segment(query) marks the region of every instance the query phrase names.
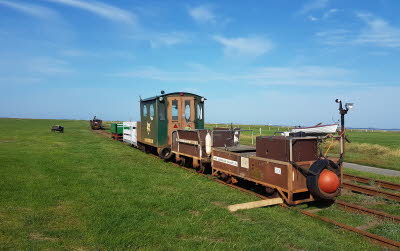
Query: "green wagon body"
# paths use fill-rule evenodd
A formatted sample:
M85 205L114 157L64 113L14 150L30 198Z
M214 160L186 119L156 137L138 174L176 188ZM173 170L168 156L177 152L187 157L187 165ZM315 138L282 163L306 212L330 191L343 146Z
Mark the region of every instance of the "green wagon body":
M122 135L123 133L123 124L121 123L111 123L111 133L114 134Z

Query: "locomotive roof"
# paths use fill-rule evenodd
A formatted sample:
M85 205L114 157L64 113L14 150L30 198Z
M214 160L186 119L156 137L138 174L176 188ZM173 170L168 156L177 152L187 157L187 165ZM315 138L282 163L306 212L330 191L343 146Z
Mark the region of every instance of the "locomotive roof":
M185 92L174 92L170 93L162 94L160 95L144 99L141 100L141 102L149 101L154 100L160 97L175 95L179 95L184 94L189 95L196 96L201 98L202 96L196 94Z

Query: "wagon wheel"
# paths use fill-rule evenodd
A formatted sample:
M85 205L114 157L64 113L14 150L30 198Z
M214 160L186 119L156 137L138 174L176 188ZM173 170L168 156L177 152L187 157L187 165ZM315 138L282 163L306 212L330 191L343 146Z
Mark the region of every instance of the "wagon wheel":
M222 173L221 176L221 178L225 183L230 184L232 183L232 176L225 173Z
M182 156L180 161L179 164L181 166L186 166L186 158L183 156Z
M275 194L276 192L276 190L267 186L265 186L264 189L265 193L270 196Z
M199 173L205 173L206 171L206 166L202 163L200 162L199 166L197 167L196 168L196 172Z

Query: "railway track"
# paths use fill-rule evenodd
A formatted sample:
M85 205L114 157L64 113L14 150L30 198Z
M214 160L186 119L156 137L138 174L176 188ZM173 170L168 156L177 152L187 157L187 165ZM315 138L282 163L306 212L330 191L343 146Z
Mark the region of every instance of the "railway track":
M400 248L400 242L394 241L378 235L368 232L364 230L341 223L325 217L320 216L311 212L307 210L296 208L289 207L285 204L281 204L282 207L287 209L296 210L301 213L308 216L324 221L352 232L354 232L368 238L382 246L393 248ZM345 202L341 201L336 201L339 206L349 210L360 212L376 216L377 217L393 220L400 223L400 217L389 215L385 213L365 208ZM194 169L182 166L176 163L170 163L175 166L200 175L204 177L212 180L224 185L238 190L245 193L253 195L262 199L269 199L268 197L250 190L231 184L225 182L213 176L201 173L196 172ZM102 132L98 134L101 134L105 136L109 136L109 133L105 132ZM158 156L152 155L156 158Z
M355 181L361 183L372 185L375 185L380 187L397 191L400 191L400 184L392 183L380 180L373 179L365 177L347 174L343 173L343 178L346 180Z
M391 248L400 248L400 242L394 241L378 235L368 232L364 230L341 223L325 217L320 216L307 210L295 208L290 207L285 204L281 204L282 207L289 209L296 210L305 215L324 221L352 232L358 233L359 234L370 239L380 245ZM382 212L361 207L356 205L341 201L336 201L339 206L348 210L359 212L375 216L384 219L389 219L400 223L400 217L387 214ZM245 193L250 194L265 200L270 198L250 190L231 184L225 182L215 177L205 174L196 172L195 170L187 167L181 166L175 163L170 163L175 166L186 170L190 172L195 173L224 185L241 191Z
M376 196L381 196L387 199L393 200L396 201L400 201L400 194L393 193L376 189L371 187L364 186L358 185L352 183L346 182L342 182L342 187L348 189L352 191L358 192L369 195Z
M338 206L345 209L346 210L364 214L371 215L378 218L386 220L394 221L395 222L400 223L400 217L398 216L392 215L379 211L370 209L346 202L340 200L336 200L335 202L337 206Z

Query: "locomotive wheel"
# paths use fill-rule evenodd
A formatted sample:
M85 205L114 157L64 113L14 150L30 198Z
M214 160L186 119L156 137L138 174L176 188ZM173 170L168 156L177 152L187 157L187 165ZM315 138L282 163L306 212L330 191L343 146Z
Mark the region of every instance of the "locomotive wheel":
M323 200L332 200L339 195L340 191L340 172L338 168L335 168L335 164L328 160L322 159L318 160L312 164L309 170L316 175L309 174L306 179L307 187L310 192L315 198Z
M144 145L144 150L146 154L150 154L152 151L151 152L151 147L147 145Z
M145 151L145 147L142 143L138 142L137 143L137 147L140 151L144 152Z
M165 148L161 148L159 151L159 157L164 160L168 160L172 157L173 153L172 154L171 148L167 147L163 147Z

